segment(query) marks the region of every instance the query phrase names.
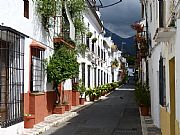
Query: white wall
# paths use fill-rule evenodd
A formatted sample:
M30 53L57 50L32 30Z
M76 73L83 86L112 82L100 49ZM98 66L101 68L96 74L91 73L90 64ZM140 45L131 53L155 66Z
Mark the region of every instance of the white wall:
M177 19L177 30L175 49L176 47L175 52L176 57L175 59L175 63L176 63L175 67L176 71L175 69L176 73L176 88L175 86L176 92L175 90L176 98L176 118L180 123L180 104L179 106L180 100L180 52L179 54L180 46L180 37L179 39L180 35L180 19Z
M0 5L0 9L2 9L0 13L0 25L10 27L30 37L26 38L28 37L25 38L24 59L24 92L27 92L29 89L29 77L30 49L30 45L33 39L34 40L35 40L45 45L46 45L45 58L48 58L53 52L54 51L50 48L53 47L52 39L48 36L47 32L43 29L41 24L36 14L35 13L35 9L32 1L29 1L29 19L25 18L24 15L24 1L20 0L13 1L11 0L3 0ZM47 79L45 79L45 83L44 86L46 92L46 85Z
M152 55L150 59L149 60L149 85L151 93L151 114L155 125L159 127L160 127L160 120L159 115L160 117L159 104L159 62L161 49L161 45L159 45L152 51Z

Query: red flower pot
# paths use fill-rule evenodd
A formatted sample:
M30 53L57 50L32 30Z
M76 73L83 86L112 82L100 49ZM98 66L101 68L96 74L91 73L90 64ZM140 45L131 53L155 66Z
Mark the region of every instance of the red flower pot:
M85 99L86 98L79 98L79 101L80 105L84 105Z
M64 114L65 112L65 106L61 105L63 106L55 106L53 110L53 114Z
M149 114L150 108L146 106L140 106L141 115L144 116L149 116Z
M65 111L70 111L71 109L71 105L68 104L63 106L65 106Z
M33 128L33 127L35 123L35 119L34 115L29 115L31 116L24 116L24 128Z

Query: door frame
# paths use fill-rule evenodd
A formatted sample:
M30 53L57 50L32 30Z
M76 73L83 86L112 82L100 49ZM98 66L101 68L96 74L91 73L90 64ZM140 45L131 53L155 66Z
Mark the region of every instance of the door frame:
M169 79L170 95L170 133L171 135L175 135L175 122L176 118L175 120L176 115L175 100L175 57L173 57L173 58L169 60Z

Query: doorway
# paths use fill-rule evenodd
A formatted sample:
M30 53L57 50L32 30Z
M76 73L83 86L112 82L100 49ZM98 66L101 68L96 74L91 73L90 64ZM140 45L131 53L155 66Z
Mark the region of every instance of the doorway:
M169 61L169 77L170 93L170 133L171 135L175 135L175 115L176 117L175 112L175 57L173 58Z

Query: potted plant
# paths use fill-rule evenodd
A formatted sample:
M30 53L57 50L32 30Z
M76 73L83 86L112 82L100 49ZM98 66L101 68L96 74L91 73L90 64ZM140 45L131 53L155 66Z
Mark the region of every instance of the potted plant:
M86 35L87 38L91 38L92 36L92 32L88 32Z
M150 94L149 87L145 84L141 85L143 84L139 83L136 85L135 92L136 100L139 106L141 111L141 115L146 116L150 115L149 114L150 106Z
M86 88L81 79L79 82L79 85L77 85L77 90L79 91L80 95L79 101L80 105L83 105L85 101L85 98L82 96L85 94Z
M97 39L95 36L92 40L92 43L94 43L98 40Z
M24 114L24 128L33 128L33 127L35 123L35 116L31 114Z
M54 113L59 112L56 110L61 109L62 102L64 98L64 89L63 84L66 80L74 77L78 75L79 73L79 64L77 61L77 54L76 50L70 49L68 47L61 43L57 43L56 47L54 53L50 58L49 62L44 63L46 64L47 76L48 82L52 83L57 96L54 109L55 109ZM62 93L61 95L61 90L57 87L61 84L62 84ZM62 107L63 109L63 106Z
M115 58L111 63L113 68L120 66L119 65L119 63L117 59Z
M85 95L89 96L90 101L94 101L95 99L96 93L95 89L93 89L89 87L87 91L86 89Z
M64 107L65 105L65 111L70 111L71 110L71 106L68 101L64 101L62 104Z

